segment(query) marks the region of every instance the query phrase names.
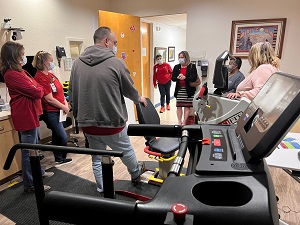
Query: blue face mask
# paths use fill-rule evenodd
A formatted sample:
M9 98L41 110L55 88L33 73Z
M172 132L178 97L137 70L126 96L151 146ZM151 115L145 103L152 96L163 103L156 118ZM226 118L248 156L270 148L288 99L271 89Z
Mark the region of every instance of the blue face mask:
M50 62L49 69L49 70L53 70L55 68L55 64L52 62Z
M25 56L23 56L22 61L20 61L21 66L22 66L26 65L27 61L27 57Z
M117 52L117 47L114 45L112 50L114 54L115 56Z
M163 64L163 60L161 59L159 60L157 60L157 62L159 65Z
M181 65L185 63L185 59L183 58L179 58L179 62Z

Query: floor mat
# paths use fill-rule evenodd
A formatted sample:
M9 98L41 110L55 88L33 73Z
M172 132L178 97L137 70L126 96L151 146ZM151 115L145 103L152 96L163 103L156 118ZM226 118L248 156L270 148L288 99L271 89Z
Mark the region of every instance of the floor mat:
M0 192L0 213L14 222L19 225L32 225L39 224L35 195L23 192L23 186L21 182ZM96 191L96 183L65 172L56 168L52 168L46 171L51 171L55 173L54 176L44 180L44 184L51 186L51 191L59 191L100 197L104 196ZM116 180L114 183L114 188L116 191L116 199L132 201L136 200L119 194L118 191L123 190L131 192L151 198L154 197L160 187L144 183L141 183L135 187L133 187L130 181L120 180ZM50 225L63 225L64 223L54 221L50 221Z

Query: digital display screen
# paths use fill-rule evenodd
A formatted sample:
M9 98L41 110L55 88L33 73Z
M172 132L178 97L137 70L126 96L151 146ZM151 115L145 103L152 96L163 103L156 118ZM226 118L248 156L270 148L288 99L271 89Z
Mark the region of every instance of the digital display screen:
M250 106L254 109L257 109L254 114L253 120L251 122L251 126L247 128L247 125L245 128L246 133L254 124L260 132L262 132L270 128L277 119L299 92L299 87L295 84L293 80L289 79L276 79L276 75L270 78L270 79L253 100Z
M268 80L240 117L237 123L236 134L243 150L246 155L248 154L249 158L261 159L269 155L276 147L280 141L288 131L292 124L296 122L299 116L300 110L300 76L281 73L274 73Z

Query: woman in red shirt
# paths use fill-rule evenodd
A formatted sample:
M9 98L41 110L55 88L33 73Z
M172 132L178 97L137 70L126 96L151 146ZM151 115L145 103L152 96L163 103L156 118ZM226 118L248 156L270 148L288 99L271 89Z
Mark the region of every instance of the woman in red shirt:
M160 94L160 100L161 106L160 113L163 113L165 110L165 100L167 105L166 107L168 111L169 109L170 111L170 92L171 84L172 70L171 66L167 63L163 62L162 57L159 53L155 58L157 63L154 66L153 78L153 82L154 88L158 88L156 87L158 86Z
M39 136L38 133L39 125L39 115L42 114L41 99L43 95L43 89L33 78L29 73L22 69L22 66L26 64L27 60L24 47L20 43L8 41L1 47L0 69L0 73L4 75L4 79L10 96L11 117L14 125L15 130L19 131L21 143L37 144ZM22 174L24 191L30 193L34 192L34 187L32 174L31 170L29 150L25 149L22 149ZM55 173L51 172L46 172L43 168L41 172L44 178L50 177ZM44 185L45 192L51 188L48 186Z
M54 68L53 58L51 54L47 52L43 51L38 51L35 56L32 63L33 67L37 69L36 74L34 78L43 88L44 94L42 100L43 114L42 119L46 124L48 128L52 130L52 144L59 146L67 146L68 138L66 132L62 123L59 119L60 117L60 112L66 114L69 112L69 107L64 95L64 93L62 85L56 76L51 72ZM56 167L67 164L72 162L72 159L66 158L67 154L66 152L57 151L53 151L56 163Z

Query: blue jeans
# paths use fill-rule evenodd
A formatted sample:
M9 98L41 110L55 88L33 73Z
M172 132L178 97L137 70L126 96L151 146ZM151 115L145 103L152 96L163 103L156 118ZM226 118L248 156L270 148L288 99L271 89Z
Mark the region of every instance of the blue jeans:
M27 190L28 188L32 188L34 187L32 174L31 170L30 157L30 151L26 149L22 149L22 173L24 190ZM20 131L21 144L22 143L37 144L38 142L38 128L35 128L35 129L24 131ZM45 173L44 169L42 169L41 172L43 174Z
M166 104L169 105L170 103L170 92L171 84L171 80L165 84L162 84L158 83L158 86L160 94L160 102L162 107L166 106L165 105L165 101L166 99Z
M64 128L62 122L59 122L59 112L48 112L44 111L43 116L44 117L42 117L48 128L51 129L52 133L52 144L58 146L67 146L68 137ZM53 152L55 159L56 162L60 162L66 159L67 152L55 151L53 151Z
M138 163L136 157L134 150L130 142L129 136L127 134L127 127L123 127L125 128L119 133L112 135L104 136L100 136L85 134L88 140L89 148L94 149L106 150L106 147L109 146L112 150L117 151L123 151L123 157L121 157L122 162L124 163L132 179L136 179L140 174L140 168ZM98 155L92 155L92 163L94 175L97 183L97 192L103 192L102 165L102 156Z

